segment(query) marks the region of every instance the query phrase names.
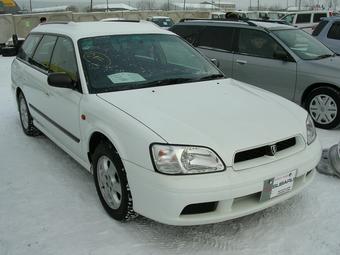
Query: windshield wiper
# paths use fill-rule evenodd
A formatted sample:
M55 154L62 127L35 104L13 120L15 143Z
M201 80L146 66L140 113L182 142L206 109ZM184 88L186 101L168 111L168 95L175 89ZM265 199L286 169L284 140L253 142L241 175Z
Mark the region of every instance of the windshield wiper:
M191 82L195 80L191 78L170 78L168 79L158 80L139 85L138 88L144 88L158 86L163 86L167 85L178 84L187 82Z
M197 80L201 81L212 80L226 77L222 74L212 74L214 75L210 75L202 77Z
M321 55L315 58L314 60L324 59L325 58L333 57L336 55L334 54L323 54L325 55Z

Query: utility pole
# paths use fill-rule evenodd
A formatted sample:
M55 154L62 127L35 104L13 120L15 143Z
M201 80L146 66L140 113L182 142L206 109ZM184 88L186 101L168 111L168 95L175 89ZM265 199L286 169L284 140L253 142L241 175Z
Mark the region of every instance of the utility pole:
M184 4L183 9L185 12L186 8L186 0L184 0Z
M30 8L30 12L32 12L32 0L30 0L29 3Z
M109 5L108 0L106 0L106 8L107 6L106 11L109 12Z
M301 8L301 0L299 0L299 7L298 9L300 12Z
M168 0L168 12L170 9L170 0Z
M94 11L93 10L93 0L91 0L90 3L90 12Z
M258 0L258 11L260 11L260 0Z

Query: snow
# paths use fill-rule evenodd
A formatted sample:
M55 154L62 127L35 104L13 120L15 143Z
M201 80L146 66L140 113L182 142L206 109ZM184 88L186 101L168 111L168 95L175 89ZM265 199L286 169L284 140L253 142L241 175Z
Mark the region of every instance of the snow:
M340 254L340 179L317 174L314 183L297 196L284 203L255 214L218 224L189 227L178 227L163 225L142 217L128 223L119 223L113 220L105 213L98 199L91 175L48 139L43 136L35 138L28 137L22 132L14 100L10 90L10 65L12 58L0 58L0 225L0 255L24 254L29 255L43 254L78 255L91 254L95 255L122 254L144 255L148 254L226 254L231 255L254 254L314 254L323 255ZM318 130L319 137L324 147L329 147L340 140L340 130L329 131Z

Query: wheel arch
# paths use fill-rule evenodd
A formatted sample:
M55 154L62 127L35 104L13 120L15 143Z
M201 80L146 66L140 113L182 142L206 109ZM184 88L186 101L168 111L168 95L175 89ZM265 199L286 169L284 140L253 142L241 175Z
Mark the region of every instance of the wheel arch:
M17 87L15 93L15 95L18 108L19 106L19 95L22 94L23 94L23 92L21 88L19 87Z
M303 94L301 100L301 106L305 107L306 100L309 94L314 90L318 88L325 87L329 87L335 89L340 92L340 88L333 84L327 83L316 83L311 85L303 92Z
M96 148L102 141L106 141L110 143L112 146L114 151L119 155L119 151L117 150L117 146L108 135L101 131L93 131L88 141L87 150L87 154L89 162L92 163L92 156Z

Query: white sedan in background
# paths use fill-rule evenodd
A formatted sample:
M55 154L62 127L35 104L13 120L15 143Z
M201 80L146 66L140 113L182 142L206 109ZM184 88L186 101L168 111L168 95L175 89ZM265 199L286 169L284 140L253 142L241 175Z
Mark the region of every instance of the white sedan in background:
M109 215L120 221L126 221L140 214L162 223L176 225L193 225L219 222L256 212L284 201L298 193L312 181L321 155L321 147L311 118L304 109L289 101L271 93L250 85L226 78L213 64L175 34L144 22L118 22L114 25L103 22L64 23L40 25L31 32L12 65L12 89L17 101L23 130L27 135L34 136L42 132L93 174L100 201Z

